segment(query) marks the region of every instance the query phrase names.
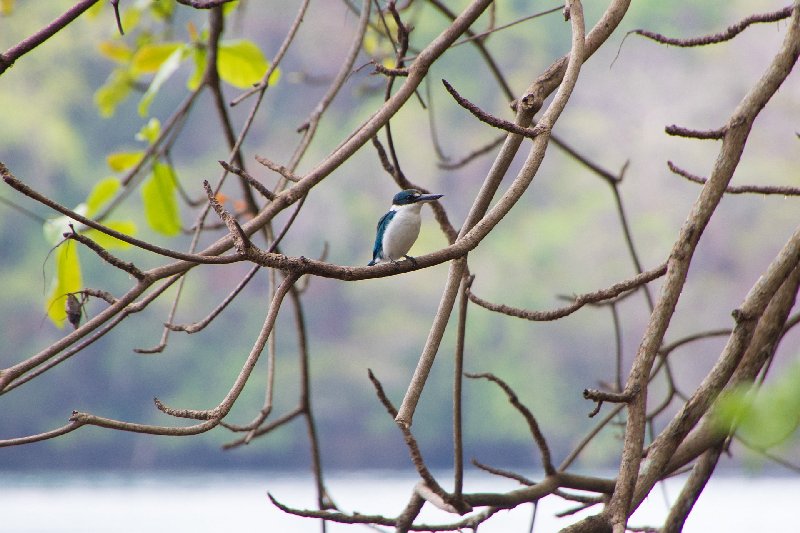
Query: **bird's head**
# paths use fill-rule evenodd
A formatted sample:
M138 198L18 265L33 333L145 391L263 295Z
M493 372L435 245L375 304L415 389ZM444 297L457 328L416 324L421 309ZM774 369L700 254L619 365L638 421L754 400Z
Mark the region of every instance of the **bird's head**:
M415 204L420 204L434 201L442 197L442 194L424 194L417 190L413 189L407 189L396 194L393 199L393 205L397 206L401 206Z

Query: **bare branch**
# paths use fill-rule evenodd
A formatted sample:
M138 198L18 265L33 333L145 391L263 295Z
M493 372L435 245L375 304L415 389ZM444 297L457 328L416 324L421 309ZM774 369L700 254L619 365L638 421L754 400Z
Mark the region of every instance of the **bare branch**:
M240 257L222 256L207 256L195 254L187 254L163 248L119 232L85 217L37 192L23 183L13 176L4 164L0 161L0 174L6 183L23 194L49 207L86 226L139 248L164 256L196 263L224 264L239 261Z
M204 180L203 184L210 204L220 218L227 226L233 241L234 245L240 254L247 255L249 250L252 246L248 236L242 229L238 222L222 207L212 190L208 181Z
M774 22L785 19L791 16L792 10L792 6L788 6L780 10L774 12L752 15L735 24L730 26L722 32L700 37L684 39L672 38L664 36L658 33L642 29L632 30L628 34L634 33L663 44L680 47L688 47L701 46L723 42L732 39L752 24Z
M439 162L438 164L439 168L446 170L452 170L460 168L475 160L479 157L487 154L502 144L506 136L502 134L485 145L474 150L456 161L450 162Z
M508 121L492 115L484 111L474 104L459 94L446 80L442 79L442 82L446 89L453 97L457 103L469 111L480 120L494 127L505 130L505 131L532 139L546 131L539 127L532 128L522 127Z
M58 32L95 4L99 0L82 0L77 2L70 8L46 26L34 34L30 36L0 55L0 76L13 65L16 60L36 47L49 39Z
M800 196L800 187L782 186L770 186L745 185L741 186L730 186L726 187L725 192L729 194L741 194L750 193L766 195ZM693 182L703 185L707 182L707 179L690 173L674 164L672 161L668 161L667 165L672 172Z
M381 63L376 61L372 61L372 64L376 73L382 74L386 76L393 77L406 77L410 74L407 68L390 68L385 66Z
M221 6L235 0L175 0L180 4L195 8L196 9L212 9Z
M7 447L32 443L50 439L72 432L82 426L83 424L79 422L72 421L61 427L47 432L24 437L0 440L0 447Z
M665 131L668 135L699 139L721 140L725 136L727 129L726 127L714 130L703 130L705 131L691 129L675 125L670 125L665 127Z
M459 498L459 500L448 494L438 483L430 472L422 456L418 445L408 426L396 421L397 426L400 429L410 453L412 461L424 484L426 490L431 492L458 512L462 514L472 509ZM396 419L397 415L397 410L386 395L380 382L371 370L368 370L368 376L370 380L375 388L377 396L389 413ZM418 491L419 496L426 497L427 493L421 493Z
M223 168L228 171L231 172L244 179L258 191L263 196L269 200L274 200L275 194L269 190L262 184L247 172L242 169L229 164L222 160L218 161Z
M531 486L535 484L535 482L520 474L504 469L489 466L474 459L470 462L475 466L492 474L512 479L526 486Z
M596 303L615 298L620 295L637 288L664 275L667 270L667 264L665 263L660 266L640 274L628 280L617 283L608 288L574 297L573 304L549 311L536 311L517 308L501 304L495 304L487 301L475 295L470 288L469 297L470 301L486 309L507 315L532 321L552 321L570 315L585 305Z
M292 182L299 182L301 179L301 177L295 174L285 167L274 162L262 156L256 155L255 158L258 162L270 169L280 174L284 178Z
M91 239L76 232L73 226L70 224L71 231L63 234L63 238L77 241L83 244L97 254L103 260L113 266L126 272L141 282L145 277L144 273L136 267L133 263L124 261L114 256L101 246Z
M202 330L227 307L246 286L254 276L261 268L258 264L250 270L240 282L213 311L203 319L197 322L187 325L167 323L164 326L173 331L182 331L191 334Z

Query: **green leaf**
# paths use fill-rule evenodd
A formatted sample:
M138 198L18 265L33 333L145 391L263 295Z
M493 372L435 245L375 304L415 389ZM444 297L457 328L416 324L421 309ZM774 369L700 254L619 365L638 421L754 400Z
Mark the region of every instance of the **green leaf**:
M133 51L127 44L120 40L108 40L102 42L98 45L98 49L101 54L107 58L119 63L128 63L133 56Z
M123 10L121 18L122 26L126 33L132 33L132 31L139 23L141 19L142 13L142 9L135 4L129 9Z
M748 442L760 448L770 448L785 442L795 433L800 425L800 365L796 364L773 382L756 389L750 385L740 385L722 395L715 406L713 419L718 430L723 433L732 425L736 425L738 433Z
M201 83L205 72L207 54L205 47L195 46L192 53L195 66L195 68L191 76L187 82L187 88L192 91L197 90Z
M181 226L176 191L176 180L172 166L159 162L154 165L152 175L142 184L141 193L144 206L146 220L153 230L168 236L176 235L181 231Z
M104 248L109 249L123 249L128 248L132 245L94 229L89 229L81 234L91 239ZM111 229L127 235L135 235L137 228L133 221L108 221L103 224Z
M94 101L99 110L102 117L107 118L113 116L117 106L126 99L131 90L133 81L126 69L117 69L112 72L104 84L94 93Z
M151 2L150 8L152 13L158 18L164 20L168 20L172 17L174 10L175 2L166 1L168 2L161 1Z
M103 9L105 3L101 2L98 2L93 5L85 12L87 17L91 20L97 18Z
M119 180L115 177L109 177L98 182L93 188L86 201L86 216L90 218L94 216L116 193L119 189L121 185Z
M153 73L159 71L164 63L178 50L185 46L180 42L163 43L145 44L134 54L132 62L132 71L135 75L147 73Z
M112 171L121 172L128 170L138 164L141 160L145 152L138 151L136 152L118 152L110 154L106 157L108 166L110 167Z
M161 125L158 118L153 117L145 124L135 136L136 140L148 142L148 144L153 144L158 138L161 132Z
M226 16L233 11L239 6L239 0L234 0L234 1L223 4L222 9L224 17L225 16Z
M182 46L174 50L171 54L161 65L158 71L151 82L147 90L140 101L138 108L138 113L142 116L146 116L150 105L153 99L160 88L179 67L188 50L185 46L181 45Z
M77 243L69 239L55 249L56 273L46 305L46 311L49 318L57 327L62 328L66 319L66 306L67 294L82 290L82 283L79 259L77 253Z
M248 88L260 81L268 69L269 65L260 50L251 40L239 40L220 43L217 64L220 77L225 81L238 88ZM276 70L269 79L271 84L277 82L280 73Z
M55 218L47 220L43 226L43 232L46 240L53 246L57 245L64 239L63 234L71 231L69 225L72 224L76 232L84 228L81 224L66 216L60 216ZM79 214L86 217L87 209L87 204L81 203L72 210Z

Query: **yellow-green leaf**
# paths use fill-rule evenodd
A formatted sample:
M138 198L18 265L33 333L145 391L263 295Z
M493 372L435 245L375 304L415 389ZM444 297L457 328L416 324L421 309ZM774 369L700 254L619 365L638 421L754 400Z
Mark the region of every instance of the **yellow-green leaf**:
M66 308L67 294L82 290L82 283L79 259L77 253L77 243L69 239L55 249L56 273L46 305L46 311L49 318L57 327L62 328L66 319Z
M192 91L197 90L201 83L205 72L207 54L205 48L197 46L193 48L192 54L195 66L195 68L191 76L187 82L187 88Z
M60 216L46 220L43 226L43 231L45 238L51 245L56 246L63 240L63 233L71 232L70 225L78 232L84 229L83 225L66 216ZM83 216L87 216L87 207L86 203L81 203L73 209L76 213Z
M97 18L103 9L105 2L98 2L93 5L86 11L86 15L89 19L93 19Z
M161 1L151 2L150 8L152 13L158 18L163 20L167 20L171 18L173 14L175 2L166 1L168 2Z
M115 177L109 177L98 182L93 188L86 201L87 210L85 215L90 218L94 216L117 192L121 185L119 180Z
M138 25L142 14L141 10L138 6L134 4L134 6L129 9L123 10L121 18L122 26L127 33L131 33L134 28ZM98 4L102 4L104 2L98 2Z
M15 2L14 0L0 0L0 15L7 16L5 15L10 15L13 10Z
M364 37L362 41L362 46L367 54L371 56L377 55L379 44L378 36L377 32L373 31L368 31Z
M109 249L123 249L128 248L132 245L128 243L94 229L89 229L82 234L91 239L104 248ZM135 235L137 228L133 221L108 221L103 224L111 229L127 235Z
M146 220L153 230L168 236L176 235L181 231L181 226L176 191L176 180L172 166L160 162L155 164L151 176L142 184L141 193L144 206Z
M239 40L220 43L217 64L220 77L225 81L238 88L248 88L259 82L266 72L269 65L260 50L251 40ZM274 76L277 83L276 74L272 74L270 82Z
M128 95L131 91L132 81L127 71L123 69L118 69L113 71L103 86L98 89L94 95L94 101L99 110L102 117L107 118L113 115L118 104L122 102Z
M182 42L170 42L166 43L144 44L135 54L132 61L132 69L135 74L150 73L157 72L163 64L177 50L184 46Z
M239 5L239 0L234 0L234 1L223 4L222 8L223 12L223 15L227 16L230 12L234 11Z
M161 65L145 93L140 101L138 108L138 113L142 116L146 116L148 112L150 104L160 88L166 81L179 67L182 60L189 51L185 46L181 45L181 47L175 49Z
M135 136L136 140L148 142L148 144L153 144L158 138L161 132L161 125L159 119L153 116L140 130Z
M110 154L106 157L108 166L110 167L112 171L119 172L125 171L133 167L140 162L145 152L138 151L136 152L118 152Z
M109 40L99 43L98 48L99 52L104 56L119 63L127 63L133 56L133 50L124 42L120 40Z
M797 432L800 423L800 364L795 364L774 380L758 388L750 384L741 384L722 394L715 406L712 419L721 433L726 433L732 425L737 428L737 433L750 443L759 448L767 449L784 443Z

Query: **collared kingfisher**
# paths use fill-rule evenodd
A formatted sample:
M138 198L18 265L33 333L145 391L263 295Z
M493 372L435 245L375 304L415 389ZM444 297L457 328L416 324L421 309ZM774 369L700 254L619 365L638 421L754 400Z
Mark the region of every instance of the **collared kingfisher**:
M419 235L421 224L420 210L423 204L434 201L442 197L442 194L424 194L414 189L407 189L396 194L393 199L391 209L378 221L377 232L373 252L373 259L369 262L368 266L387 261L394 263L399 259L404 257L416 265L415 259L407 254Z

